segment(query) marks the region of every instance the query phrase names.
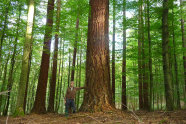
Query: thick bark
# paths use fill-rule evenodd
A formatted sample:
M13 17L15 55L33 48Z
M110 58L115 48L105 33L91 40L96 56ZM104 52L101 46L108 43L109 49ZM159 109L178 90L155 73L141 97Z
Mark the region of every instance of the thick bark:
M115 106L115 25L116 21L115 17L116 13L115 11L116 7L115 8L116 4L115 6L116 2L117 1L113 0L113 34L112 49L112 93L113 103Z
M28 13L27 26L25 40L23 53L22 60L22 64L20 80L18 90L17 101L15 115L20 115L24 114L24 103L25 91L27 79L29 75L28 76L29 72L28 74L29 68L29 56L31 52L32 38L33 25L34 19L34 11L35 13L34 4L34 0L30 0L29 3Z
M45 30L44 43L42 57L40 71L38 83L36 94L36 96L33 109L32 108L32 112L37 113L45 113L46 111L45 105L46 95L46 91L48 76L49 63L50 59L50 54L51 40L52 36L53 20L54 2L54 0L48 0L47 13L47 21Z
M56 80L57 67L58 51L58 44L59 36L58 36L60 24L60 16L61 4L61 0L57 0L57 9L56 24L56 29L55 40L54 51L53 62L52 75L52 79L50 83L50 90L49 101L48 112L54 112L54 100L55 96Z
M149 71L147 59L148 59L147 48L148 48L147 43L148 45L148 31L147 33L146 28L148 27L147 23L148 25L147 20L147 16L146 11L147 13L147 8L146 4L144 5L144 3L143 2L144 7L144 11L141 12L141 27L142 35L141 33L142 37L142 60L143 58L142 63L143 79L143 98L144 106L144 110L148 110L149 112L149 97L148 99L149 95L148 97L149 93L149 73L148 73ZM145 28L144 26L143 22L144 24L143 16L145 16Z
M185 30L184 27L185 29L185 24L184 24L186 20L185 16L186 16L185 12L186 12L185 8L184 10L184 5L186 5L186 1L184 4L183 0L180 0L181 15L181 25L182 39L183 53L183 60L184 74L185 89L185 107L186 105L186 49L185 51L186 47L186 35Z
M169 0L164 0L163 3L163 7L162 24L162 49L163 63L164 79L165 90L166 104L166 109L169 110L173 110L173 99L172 86L172 82L170 66L169 49L169 39L168 22Z
M126 110L127 108L127 103L126 88L126 0L123 0L123 54L122 69L122 110Z
M142 0L139 0L139 13L138 17L139 15L138 20L138 79L139 85L138 83L139 87L138 85L139 89L139 109L143 109L144 108L143 93L143 78L142 63L142 41L143 43L142 38L143 40L142 35L143 31L142 30L142 24L143 26L142 19L143 19L142 14Z
M76 33L74 46L73 57L72 66L71 77L71 81L74 81L75 67L76 58L77 50L78 34L79 24L79 14L78 14L76 22Z
M152 109L152 105L153 91L153 80L152 65L152 51L151 53L152 49L151 41L150 26L150 11L149 13L150 9L150 2L151 1L147 0L147 27L148 37L149 49L148 47L149 51L148 49L149 55L149 64L148 62L149 66L148 64L149 70L150 75L149 73L150 78L149 76L150 80L150 97L149 108Z
M112 109L114 107L112 103L112 96L110 82L110 77L109 56L109 34L108 30L109 6L109 0L90 0L90 14L88 28L88 38L87 45L86 66L86 83L85 85L87 89L87 92L84 92L84 98L83 103L80 109L82 111L87 111L92 112L108 110Z
M15 62L15 58L17 46L18 37L19 31L20 20L21 14L21 5L19 5L19 15L17 21L16 37L15 39L13 51L13 54L11 58L11 61L9 73L8 82L7 89L10 91L11 91L13 83L13 75ZM4 112L4 115L7 115L9 104L10 100L10 96L11 92L9 92L8 91L7 101Z

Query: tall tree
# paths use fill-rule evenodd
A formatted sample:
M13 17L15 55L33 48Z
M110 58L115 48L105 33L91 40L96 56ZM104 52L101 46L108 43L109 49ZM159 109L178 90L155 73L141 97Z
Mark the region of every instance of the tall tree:
M6 79L7 75L6 77L7 74L8 64L10 57L10 53L9 51L5 64L4 72L3 77L2 83L3 81L1 88L1 92L5 91L6 87L6 81L7 83ZM5 104L6 103L4 98L6 98L4 96L0 95L0 106L1 104L0 109L0 115L2 111L3 113L3 111Z
M17 50L17 43L19 34L19 30L20 26L19 27L20 23L21 11L22 7L20 3L19 4L19 13L17 21L17 22L16 37L14 43L13 54L11 58L11 62L9 72L9 74L7 88L9 91L11 91L13 83L13 75L15 63L15 57ZM10 101L10 96L11 92L9 92L8 93L7 100L4 112L4 115L7 115L8 110Z
M142 42L144 41L143 38L143 23L142 10L143 12L142 7L143 3L142 0L139 0L139 8L138 12L139 10L138 21L138 81L139 85L138 83L139 91L139 108L142 109L144 108L143 93L143 78L142 63Z
M150 83L150 98L149 102L150 100L149 105L150 110L152 108L152 104L153 92L153 80L152 65L152 49L151 40L151 36L150 29L151 31L150 24L150 1L149 0L145 1L147 2L147 29L148 35L147 33L148 41L148 46L149 44L148 48L149 56L148 55L149 59L148 57L149 61L148 59L149 63L148 62L149 66L148 64L149 70L149 80L150 78L149 82L150 81L149 85Z
M177 95L176 100L177 109L181 109L180 98L179 84L178 73L177 57L176 54L176 47L177 45L175 39L175 26L174 22L175 24L174 17L175 19L174 15L175 17L174 10L174 4L172 0L172 16L173 14L172 21L172 34L173 48L173 56L174 60L173 64L174 62L175 77L175 81L176 95Z
M83 103L80 109L82 111L92 111L92 112L108 110L113 108L112 96L110 82L110 77L109 56L109 34L108 30L109 6L109 0L90 0L90 12L88 24L88 38L87 45L86 66L86 85L85 83L88 92L85 92L84 97Z
M123 53L122 68L122 110L126 110L127 108L127 103L126 88L126 28L127 30L126 25L126 0L123 0Z
M46 94L46 90L48 77L48 73L50 57L51 37L52 38L53 20L54 4L54 0L48 0L47 11L47 16L46 21L47 19L45 30L44 43L42 56L41 63L39 78L38 83L36 94L36 96L33 109L32 108L32 112L37 113L45 113L46 111L45 104Z
M61 0L57 0L57 8L56 23L56 29L55 40L54 51L53 62L52 75L52 79L50 83L50 89L49 102L48 111L50 112L54 112L54 101L55 95L56 79L57 67L58 51L58 42L59 38L58 33L59 35L60 20L60 16L61 4Z
M185 13L186 9L184 9L184 5L186 5L186 3L183 2L183 0L180 0L181 15L181 25L182 39L182 44L184 52L183 53L183 61L184 71L184 75L185 89L185 98L186 96L186 49L185 51L186 47L186 37L185 28L185 24L184 23L186 19L185 16L186 14ZM186 98L185 100L185 107L186 105Z
M116 9L116 2L117 1L113 0L113 34L112 49L112 88L113 102L114 106L115 104L115 28L116 26L115 27L116 20L115 15L116 17L116 11L115 13Z
M0 42L0 64L1 64L1 58L2 58L2 46L3 46L4 38L5 37L5 31L7 30L7 24L8 24L8 13L9 13L10 5L11 5L11 1L7 1L9 3L7 4L6 11L5 11L5 20L4 20L3 30L2 29L1 42ZM0 68L0 69L2 69ZM0 71L1 71L1 70Z
M24 113L26 113L26 109L27 99L28 90L29 78L31 65L32 60L31 62L32 58L32 43L31 46L31 51L29 55L29 63L28 68L29 66L28 71L28 77L27 78L25 91L24 102L23 109L24 107ZM31 39L33 40L33 38ZM32 42L33 42L34 41L32 41Z
M35 11L34 6L35 8L34 4L34 0L30 0L29 3L28 11L27 22L27 26L25 40L23 53L22 60L22 64L20 80L18 90L17 101L15 113L16 115L20 115L24 114L24 102L25 92L26 84L29 74L28 76L29 72L28 74L29 68L29 57L31 52L32 38L33 25L34 19L34 15Z
M71 58L70 49L69 50L69 63L68 76L68 86L69 88L70 80L70 74L71 64L70 66L71 62Z
M77 51L77 46L78 36L79 22L79 14L78 12L76 23L76 28L75 41L74 46L73 57L72 66L71 77L71 81L74 81L75 68L75 64Z
M164 80L165 89L166 105L167 110L173 110L173 99L172 84L172 80L170 67L169 48L169 37L168 22L169 8L170 0L163 0L163 6L162 23L162 48L163 64Z
M149 101L148 97L149 93L148 94L149 90L149 86L148 88L149 82L149 75L147 56L148 56L147 52L148 36L147 38L148 34L147 34L148 32L144 29L147 29L145 28L149 26L147 25L148 23L146 22L147 20L146 11L147 13L146 9L147 10L146 2L142 2L144 3L140 6L143 7L144 5L144 11L141 12L141 27L142 35L141 33L142 37L141 36L142 40L142 63L143 79L143 96L144 110L149 110ZM145 16L145 23L145 27L144 25L143 16Z

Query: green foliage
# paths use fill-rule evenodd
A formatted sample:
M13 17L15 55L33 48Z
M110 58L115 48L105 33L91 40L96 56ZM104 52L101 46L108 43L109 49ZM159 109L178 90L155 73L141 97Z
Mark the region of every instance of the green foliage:
M17 108L14 113L13 116L14 117L20 116L24 116L24 110L21 108Z
M62 113L64 110L63 96L65 93L67 86L69 76L69 56L71 57L70 66L72 63L73 47L74 47L76 28L76 23L77 17L79 17L78 44L77 60L80 61L80 54L82 55L81 60L81 66L79 65L75 67L75 82L80 82L82 87L84 85L86 73L86 54L87 38L88 24L89 4L89 0L61 0L62 4L61 9L60 31L56 33L56 6L55 6L53 36L52 41L51 56L50 60L52 60L53 52L54 35L58 33L60 42L58 46L59 50L58 57L58 67L57 78L59 81L59 86L56 82L56 89L60 86L62 86L61 99L60 107L58 113ZM25 40L25 36L26 28L28 3L24 0L11 0L8 16L8 27L6 31L2 51L2 62L0 65L0 89L2 86L3 76L6 72L4 70L8 53L10 52L10 58L12 58L14 44L16 35L17 25L18 25L17 21L19 13L19 5L21 5L21 16L20 27L19 27L17 47L15 59L15 65L13 75L14 82L12 88L12 92L10 96L10 113L14 113L15 116L24 114L22 110L21 111L16 109L14 104L16 99L18 84L20 78L21 66L21 62L23 51L23 47ZM134 0L127 0L126 9L127 19L126 17L127 39L127 71L126 75L127 79L127 99L129 104L135 104L135 109L138 109L138 95L139 97L138 88L138 1ZM154 108L157 109L161 100L157 97L162 96L162 106L165 105L163 72L162 55L162 1L158 0L150 1L150 29L152 44L152 68L154 84L153 90L154 96ZM43 47L43 41L45 29L47 6L47 0L35 0L36 4L36 10L33 35L32 56L28 88L26 113L30 113L35 97L40 69L41 58ZM182 46L180 17L184 13L181 13L179 5L175 3L173 7L174 15L170 9L169 20L170 42L170 51L173 55L172 31L174 30L175 34L176 48L175 46L178 66L178 75L180 84L179 89L181 96L181 102L186 98L183 97L184 89L183 60L182 58L184 50ZM123 1L119 0L116 0L116 77L116 102L121 105L121 94L122 62L123 22ZM2 0L0 3L0 36L2 36L2 31L5 18L5 13L9 0ZM111 51L112 31L113 7L112 9L113 0L111 0L110 3L109 23L110 53ZM6 81L8 81L10 67L10 61L8 61L8 65ZM173 57L171 58L172 66L172 75L174 80L175 75L173 67ZM80 91L80 104L82 103L84 91ZM50 61L50 66L49 75L52 73L51 70L52 61ZM78 78L79 74L80 68L81 68L81 79ZM172 25L172 18L174 18L174 28ZM47 91L47 101L49 92ZM144 45L148 47L148 43ZM59 90L57 94L61 94ZM144 20L146 15L144 13ZM63 64L63 71L62 68L62 62ZM145 33L147 30L145 27ZM176 100L176 94L174 99ZM50 76L49 77L50 82Z

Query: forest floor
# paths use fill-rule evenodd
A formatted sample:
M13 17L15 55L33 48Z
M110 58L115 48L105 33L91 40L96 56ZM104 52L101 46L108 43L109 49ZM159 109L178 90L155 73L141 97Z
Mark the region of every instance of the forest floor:
M54 114L50 113L41 115L33 114L31 114L19 117L0 117L0 124L6 124L6 120L8 124L102 124L100 123L109 124L186 124L186 110L181 110L172 112L160 111L151 112L139 111L131 112L133 111L128 111L124 112L117 110L115 111L104 112L94 113L83 113L81 112L69 115L69 117L65 117L64 115L60 114Z

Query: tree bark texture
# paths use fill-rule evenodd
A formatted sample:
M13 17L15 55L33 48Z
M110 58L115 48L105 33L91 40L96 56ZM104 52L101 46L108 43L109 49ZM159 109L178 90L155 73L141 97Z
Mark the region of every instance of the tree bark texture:
M166 102L166 106L167 110L173 110L173 100L172 83L171 72L170 68L169 47L169 39L168 22L169 0L163 0L163 7L162 24L162 48L163 64L164 78L165 92Z
M109 34L108 30L109 6L109 0L90 0L90 12L88 28L88 36L87 47L86 68L86 83L85 85L87 89L87 91L85 91L83 103L80 109L82 111L89 111L93 112L100 111L109 110L113 108L112 100L112 96L110 82L110 76L109 55Z
M23 53L22 60L22 64L20 80L18 90L17 101L15 114L17 115L21 115L24 114L24 99L25 95L26 83L28 79L29 73L28 74L29 68L29 59L31 51L32 41L32 34L33 30L34 18L35 9L34 0L30 0L29 3L28 13L27 26L25 40Z
M50 90L49 101L48 112L54 112L54 100L55 96L56 80L57 68L58 52L58 42L59 38L58 33L59 35L60 20L60 16L61 4L61 0L57 0L57 9L56 24L56 29L55 40L54 51L53 62L52 75L52 79L50 83Z
M37 113L46 113L45 103L46 97L46 90L48 78L49 63L50 59L50 54L51 40L52 36L53 20L54 4L54 0L48 0L47 13L47 19L45 31L44 42L43 51L42 55L40 71L38 83L36 94L36 96L33 109L32 108L32 112Z

